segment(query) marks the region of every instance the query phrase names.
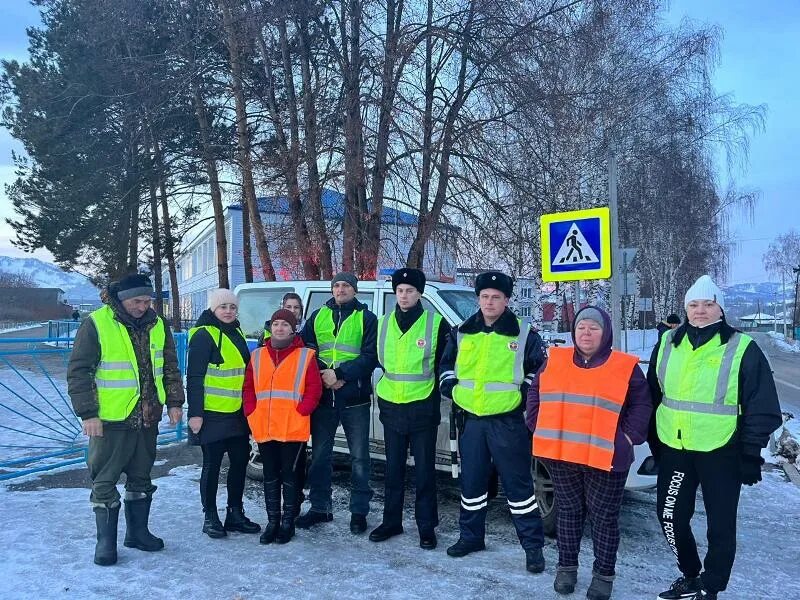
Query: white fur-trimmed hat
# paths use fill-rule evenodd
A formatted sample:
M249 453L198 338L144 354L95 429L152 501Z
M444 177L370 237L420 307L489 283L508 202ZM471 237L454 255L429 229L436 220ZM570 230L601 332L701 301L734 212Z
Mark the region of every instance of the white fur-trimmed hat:
M208 298L208 308L213 312L218 307L223 304L235 304L238 308L238 300L235 294L231 290L224 288L219 288L210 292Z
M691 301L702 300L710 300L715 301L724 311L725 307L724 295L722 291L708 275L702 275L686 292L684 303L685 308Z

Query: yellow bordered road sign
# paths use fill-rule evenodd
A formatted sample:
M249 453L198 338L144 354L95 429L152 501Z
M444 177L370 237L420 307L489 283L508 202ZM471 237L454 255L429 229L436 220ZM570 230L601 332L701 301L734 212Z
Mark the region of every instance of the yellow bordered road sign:
M611 277L611 243L610 212L608 207L547 214L540 216L542 258L542 280L552 282L591 279L603 279Z

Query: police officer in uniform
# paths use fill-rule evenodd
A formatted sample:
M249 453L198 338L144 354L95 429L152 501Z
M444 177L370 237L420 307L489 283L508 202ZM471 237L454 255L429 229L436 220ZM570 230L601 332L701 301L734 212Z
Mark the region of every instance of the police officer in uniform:
M496 466L519 539L526 553L526 569L537 574L544 570L542 521L535 496L530 468L530 442L523 416L524 402L528 386L546 357L543 341L526 320L520 320L507 308L513 287L513 280L502 272L490 271L477 276L475 287L480 310L452 331L440 366L440 386L442 395L452 398L454 405L464 413L464 424L458 440L462 466L461 485L460 538L447 552L450 556L460 557L485 548L485 523L488 500L488 483L492 462Z
M397 299L396 309L380 318L378 328L378 360L384 372L376 387L384 434L386 458L384 520L369 536L371 542L383 541L403 532L402 524L406 463L409 446L414 457L416 480L415 516L420 538L420 548L433 550L437 544L435 529L438 523L435 462L437 431L441 418L437 371L450 329L448 323L437 313L423 308L421 301L426 282L425 274L419 269L403 268L393 274L391 283Z

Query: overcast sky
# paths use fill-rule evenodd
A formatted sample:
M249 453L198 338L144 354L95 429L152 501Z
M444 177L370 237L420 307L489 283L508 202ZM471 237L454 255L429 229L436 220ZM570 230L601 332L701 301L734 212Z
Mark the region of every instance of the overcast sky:
M736 175L737 187L760 190L761 199L752 218L734 213L729 216L734 251L728 283L760 282L767 280L760 259L775 236L794 228L800 231L800 158L798 107L800 90L800 0L766 0L759 2L751 0L674 0L667 19L675 23L686 17L698 22L720 25L724 32L719 65L714 78L718 93L732 93L738 102L768 105L767 131L752 138L749 169ZM25 28L38 22L38 12L25 0L0 0L3 5L3 16L0 20L0 57L24 59L27 51ZM22 147L0 128L0 187L13 179L12 150L20 151ZM0 255L23 255L9 244L14 233L4 220L13 213L4 189L0 189ZM49 254L42 250L35 255L48 260Z

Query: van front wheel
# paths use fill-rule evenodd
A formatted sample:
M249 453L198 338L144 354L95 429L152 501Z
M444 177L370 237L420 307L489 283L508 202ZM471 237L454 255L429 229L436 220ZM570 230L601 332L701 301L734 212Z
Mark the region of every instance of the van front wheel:
M534 490L543 523L544 534L549 537L555 538L557 533L556 522L556 506L554 494L554 488L550 474L545 464L535 458L532 458L531 466L531 470L534 481Z

